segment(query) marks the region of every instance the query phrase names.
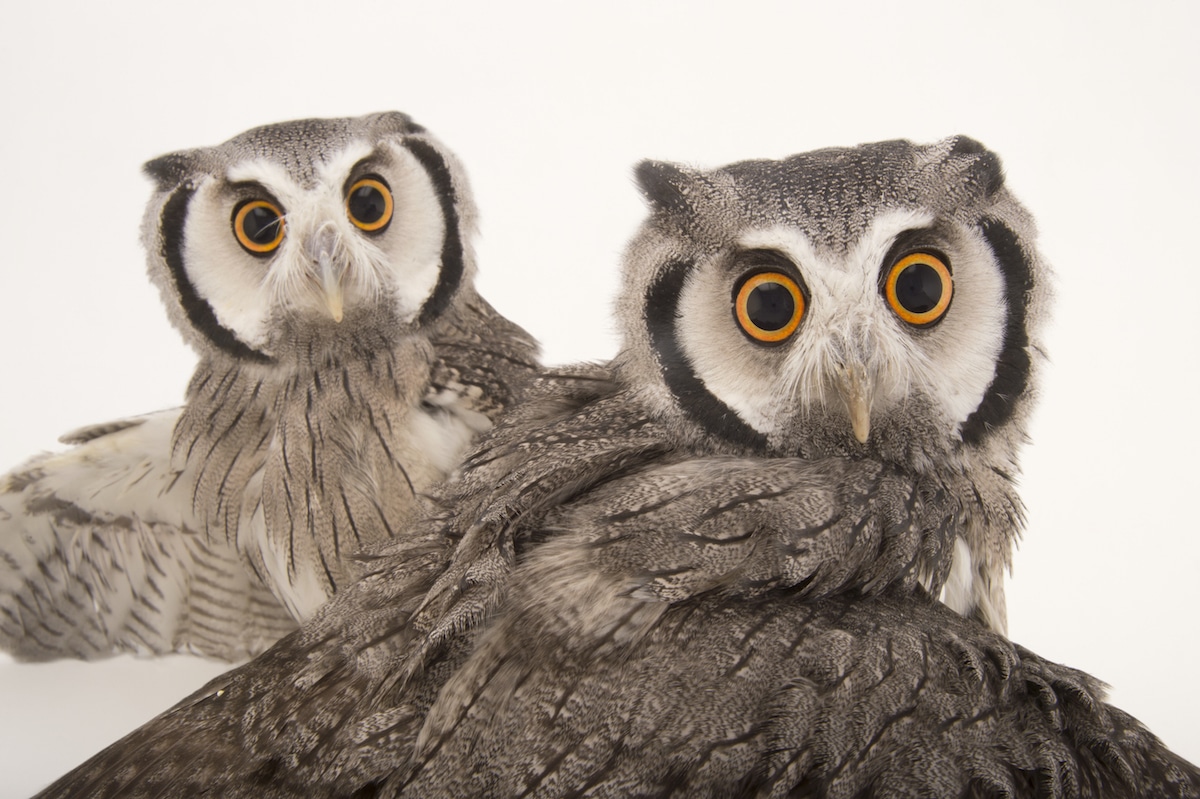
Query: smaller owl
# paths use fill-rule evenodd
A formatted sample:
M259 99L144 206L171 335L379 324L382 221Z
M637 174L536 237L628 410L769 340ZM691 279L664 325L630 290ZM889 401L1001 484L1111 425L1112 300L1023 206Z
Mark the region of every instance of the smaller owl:
M652 212L628 250L619 307L625 343L612 364L550 370L490 431L437 496L445 511L366 554L367 574L265 654L218 679L51 786L44 796L158 796L206 791L224 796L523 797L1200 797L1200 771L1170 751L1138 722L1104 703L1100 684L1081 672L1047 662L987 628L994 618L967 605L958 614L934 598L960 563L964 585L1004 561L1020 512L1010 477L1034 385L1031 359L1047 278L1030 217L1005 186L996 155L959 136L930 145L893 141L701 170L648 162L637 173ZM980 603L995 594L966 591Z
M295 626L355 575L349 559L361 547L403 534L429 487L442 479L536 368L536 345L525 332L496 313L474 290L474 209L462 168L446 148L403 113L384 113L356 118L302 120L254 128L218 146L167 154L144 166L156 185L142 226L150 276L160 289L171 320L200 355L184 407L80 431L65 438L71 450L34 459L2 478L0 495L0 646L22 658L94 657L125 649L142 652L192 651L232 659L252 655Z

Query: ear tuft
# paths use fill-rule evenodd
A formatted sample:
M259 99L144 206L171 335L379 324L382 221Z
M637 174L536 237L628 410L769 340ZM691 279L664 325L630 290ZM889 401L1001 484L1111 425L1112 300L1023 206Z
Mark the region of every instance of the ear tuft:
M397 111L385 111L366 116L367 126L381 133L392 133L405 135L410 134L420 134L427 133L426 128L413 120L408 114Z
M146 162L142 168L144 174L155 182L159 190L167 191L183 183L187 177L195 172L199 161L199 151L191 150L166 154Z
M964 135L959 135L951 139L951 145L949 149L949 155L973 155L987 152L986 147L979 141L971 137Z
M951 144L948 152L949 156L974 157L967 171L976 184L983 188L985 196L989 197L1003 187L1005 181L1002 163L998 155L973 138L963 135L959 135L951 140Z
M643 194L653 210L674 214L683 214L690 213L692 199L697 188L697 176L678 165L668 162L649 160L644 160L635 167L635 178Z

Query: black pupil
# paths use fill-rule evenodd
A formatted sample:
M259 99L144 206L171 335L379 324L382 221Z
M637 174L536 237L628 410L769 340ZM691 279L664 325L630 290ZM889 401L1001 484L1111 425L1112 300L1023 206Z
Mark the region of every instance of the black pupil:
M795 311L795 301L790 291L778 283L762 283L751 290L746 300L746 316L760 329L770 331L779 330L791 322Z
M264 245L272 243L277 238L280 217L275 211L268 207L262 206L256 206L247 212L243 218L242 225L244 234L255 244Z
M906 267L897 278L895 285L895 295L898 302L908 311L915 314L922 314L933 310L941 300L943 289L942 279L938 272L930 265L918 262Z
M373 224L383 217L386 212L386 201L381 191L374 186L366 185L351 191L348 202L348 208L354 219L364 224Z

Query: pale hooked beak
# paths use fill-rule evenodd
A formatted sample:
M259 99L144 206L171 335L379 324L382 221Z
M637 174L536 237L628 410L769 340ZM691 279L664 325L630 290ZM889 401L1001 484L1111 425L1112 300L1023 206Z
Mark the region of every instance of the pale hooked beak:
M336 323L340 323L344 316L342 279L345 269L334 259L339 243L337 229L327 222L310 239L308 247L310 256L316 264L318 280L324 302L331 316Z
M334 267L331 257L326 253L322 252L318 259L322 287L326 305L334 321L339 324L343 318L343 291L340 280L340 271Z
M871 421L870 416L873 397L873 386L867 375L865 367L859 363L837 367L834 384L846 407L855 438L861 443L866 443L869 437Z

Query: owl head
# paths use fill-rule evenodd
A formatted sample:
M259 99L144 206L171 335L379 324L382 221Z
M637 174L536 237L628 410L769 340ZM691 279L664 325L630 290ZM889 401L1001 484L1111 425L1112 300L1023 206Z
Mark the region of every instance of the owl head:
M744 161L708 171L648 160L635 173L652 212L627 251L620 308L626 340L620 366L662 418L677 420L682 432L726 448L811 457L862 454L920 469L982 452L992 464L1010 463L1021 440L1034 385L1038 327L1047 298L1048 270L1034 247L1034 222L1006 188L999 158L972 139L960 136L929 145L895 141L820 150L779 160Z
M156 186L144 219L143 234L150 274L162 293L173 322L198 352L266 364L321 347L386 348L397 338L434 322L474 273L474 259L468 243L475 217L464 175L454 156L405 114L392 112L353 118L300 120L254 128L217 146L164 154L143 167Z

